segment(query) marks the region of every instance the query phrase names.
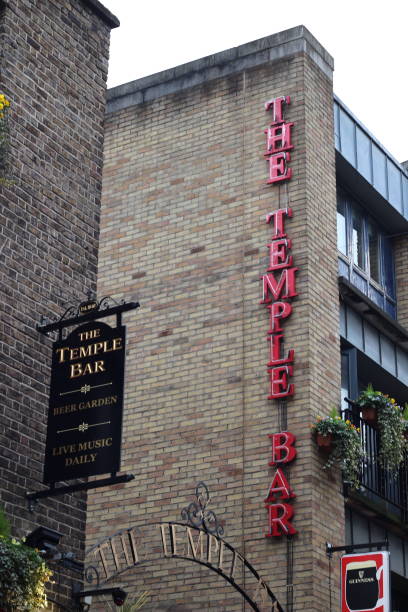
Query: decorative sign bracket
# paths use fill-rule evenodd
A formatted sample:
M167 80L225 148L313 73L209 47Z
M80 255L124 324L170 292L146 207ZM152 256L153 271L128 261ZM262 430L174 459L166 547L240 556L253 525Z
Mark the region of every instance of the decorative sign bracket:
M85 490L129 482L136 477L132 474L125 474L117 476L114 472L111 477L89 482L84 482L72 485L62 486L60 487L50 486L50 488L35 492L26 492L26 498L28 501L28 508L30 512L34 512L35 506L39 499L49 497L53 497L74 492L81 490Z
M331 558L334 552L342 552L351 553L355 550L370 548L371 549L375 548L379 550L384 547L388 550L389 546L389 542L387 538L383 541L373 542L368 543L356 544L352 544L343 546L339 546L335 547L330 543L326 541L326 553L329 558Z
M77 306L70 306L64 313L59 320L50 323L38 325L36 328L38 332L46 335L51 332L55 331L59 331L59 340L62 340L62 330L67 327L81 324L98 319L116 315L117 319L117 327L122 325L121 317L122 313L140 307L139 302L123 302L119 303L109 296L105 296L99 302L90 299L81 303Z

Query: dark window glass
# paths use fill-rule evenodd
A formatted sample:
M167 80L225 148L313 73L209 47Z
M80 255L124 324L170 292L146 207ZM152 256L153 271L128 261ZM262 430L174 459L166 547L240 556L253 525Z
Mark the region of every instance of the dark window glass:
M395 299L395 277L394 272L393 251L391 241L388 237L384 236L382 238L383 272L383 284L384 284L386 293L390 296Z
M376 227L372 223L368 223L368 248L369 266L369 270L370 278L374 280L379 283L380 281L380 254L379 235Z

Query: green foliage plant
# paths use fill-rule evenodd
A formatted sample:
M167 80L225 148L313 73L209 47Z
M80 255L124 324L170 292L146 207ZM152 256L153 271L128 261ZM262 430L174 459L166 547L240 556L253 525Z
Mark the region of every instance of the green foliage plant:
M51 576L51 572L46 565L44 561L36 550L27 546L22 542L10 536L10 528L4 513L0 508L0 610L9 612L37 610L46 607L47 601L45 587Z
M332 447L328 459L322 469L327 469L332 468L336 463L342 470L344 479L352 488L357 489L360 487L360 475L364 453L361 440L360 430L353 425L349 419L345 420L340 417L336 408L333 408L329 416L323 417L318 417L316 422L311 427L312 433L315 437L318 433L324 436L331 435L332 439Z
M389 471L396 476L401 465L404 460L407 447L407 442L404 435L406 426L403 409L398 404L395 399L379 391L374 390L372 384L370 384L360 395L356 403L360 408L367 407L375 407L377 410L377 417L379 436L378 462L381 467Z

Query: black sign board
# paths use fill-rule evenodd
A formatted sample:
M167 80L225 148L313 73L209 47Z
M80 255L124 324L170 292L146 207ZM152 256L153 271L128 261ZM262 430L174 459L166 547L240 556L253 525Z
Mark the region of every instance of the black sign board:
M116 473L120 468L125 350L125 327L121 326L114 328L99 321L93 321L76 328L66 339L54 343L53 350L48 422L44 472L44 484L108 473Z

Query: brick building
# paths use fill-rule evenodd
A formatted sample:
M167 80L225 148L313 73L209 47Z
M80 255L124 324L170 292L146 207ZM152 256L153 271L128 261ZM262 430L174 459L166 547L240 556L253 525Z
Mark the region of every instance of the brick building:
M69 304L86 299L88 291L95 292L96 282L102 164L103 127L110 30L118 25L118 20L96 0L13 0L0 1L0 90L10 100L8 168L7 179L0 184L0 328L1 408L0 431L0 502L12 524L12 534L18 537L26 536L40 525L62 533L61 552L74 552L79 560L83 557L86 495L82 493L41 500L31 513L28 508L25 493L43 488L42 482L52 339L40 334L36 328L43 318L52 319L60 317ZM55 583L50 596L56 609L72 609L71 595L72 579L78 576L52 562Z
M350 410L344 396L354 400L369 382L403 402L408 398L406 246L408 219L407 172L332 93L333 59L303 26L111 89L108 94L98 294L140 300L141 309L128 325L127 374L122 469L135 474L134 482L88 495L88 562L97 565L104 582L125 584L132 600L142 590L150 591L149 610L250 610L250 605L235 588L238 584L263 609L272 609L263 584L244 572L242 558L207 533L206 539L184 525L196 517L180 512L194 500L194 485L204 480L212 496L211 507L224 529L223 539L252 564L286 611L338 611L340 555L326 556L326 541L336 546L390 540L394 611L402 611L407 585L406 496L405 467L394 480L375 463L376 445L365 448L375 460L363 463L362 486L358 493L343 485L340 469L322 470L324 459L310 433L310 424L336 406ZM271 435L287 430L296 436L297 457L281 470L295 495L273 510L272 498L265 504L277 468L271 464ZM366 446L377 433L354 412ZM286 512L288 535L277 519Z

